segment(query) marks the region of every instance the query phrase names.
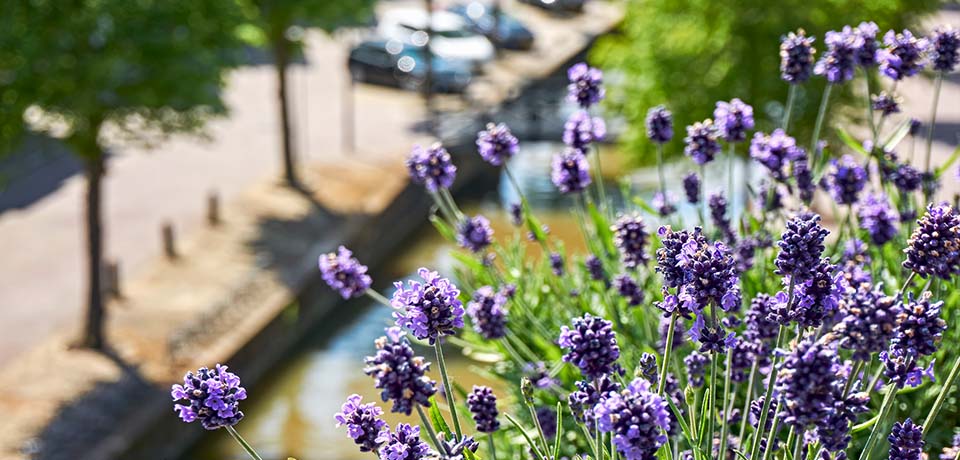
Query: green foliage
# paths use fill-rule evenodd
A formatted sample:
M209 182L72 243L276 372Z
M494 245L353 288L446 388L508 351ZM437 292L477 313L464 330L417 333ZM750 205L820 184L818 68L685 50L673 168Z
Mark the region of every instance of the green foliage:
M239 63L239 43L233 31L241 22L232 0L91 0L68 2L49 0L7 1L0 16L0 74L4 83L0 93L0 133L5 147L12 148L26 129L36 129L64 137L80 155L91 155L96 145L100 127L106 122L140 138L147 132L160 134L198 129L209 116L224 113L226 109L221 98L225 69Z
M769 131L781 116L787 96L787 85L779 79L779 42L782 35L799 27L816 36L815 48L822 52L824 32L868 20L876 22L883 33L890 28L901 29L940 4L935 0L832 0L826 1L788 0L773 2L766 0L743 0L720 2L705 0L626 0L627 15L619 33L600 39L590 58L608 72L608 93L605 105L628 120L628 128L623 140L628 151L653 163L654 149L646 138L643 121L649 107L665 103L674 112L675 138L665 151L676 156L681 152L685 126L712 116L715 102L738 97L756 108L757 130ZM824 79L815 78L800 87L792 125L804 127L792 132L805 145L819 105ZM862 92L863 79L858 79L845 85L839 95L834 91L832 104L850 103L852 89ZM856 102L862 104L862 95Z
M292 45L294 49L302 45L302 34L295 33L294 26L318 28L328 33L344 27L361 25L369 21L372 17L375 0L326 0L312 1L290 0L238 0L250 26L258 28L263 41L274 46L281 44Z

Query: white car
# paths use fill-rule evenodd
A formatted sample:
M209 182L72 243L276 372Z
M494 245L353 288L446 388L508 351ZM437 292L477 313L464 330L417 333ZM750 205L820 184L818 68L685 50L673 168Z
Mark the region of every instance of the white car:
M434 32L430 47L433 54L444 59L466 61L476 67L495 58L495 49L491 42L485 37L470 30L469 26L459 15L446 11L435 11L432 15L431 28ZM425 31L429 17L424 9L402 8L387 11L379 18L378 33L387 39L394 39L416 46L424 46L427 42L427 35Z

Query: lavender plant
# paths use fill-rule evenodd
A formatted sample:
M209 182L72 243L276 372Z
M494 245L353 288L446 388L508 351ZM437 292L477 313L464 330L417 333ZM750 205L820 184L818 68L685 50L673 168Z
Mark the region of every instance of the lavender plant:
M450 191L457 169L444 147L416 148L407 163L413 183L421 184L436 202L431 220L441 234L464 249L455 279L421 268L420 281L398 282L391 300L373 291L367 271L345 247L319 260L323 279L345 299L366 294L392 310L396 325L374 344L364 370L396 413L420 417L390 429L377 405L351 395L335 418L361 450L389 460L505 458L626 460L814 460L871 459L886 450L893 459L919 459L928 444L957 460L957 441L931 436L931 427L953 434L956 417L938 417L943 410L958 412L951 392L960 369L956 333L948 327L958 295L954 284L960 268L960 213L947 203L929 202L938 182L959 154L935 168L914 166L896 153L917 131L893 83L932 68L938 79L957 66L957 32L939 27L928 40L908 32L887 32L879 42L877 24L866 22L827 33L820 57L803 30L786 34L780 46L780 76L789 86L786 111L771 134L755 132L753 108L738 99L718 102L712 119L686 127L685 153L698 168L714 160L724 147L749 140L754 169L763 173L751 189L753 202L743 210L731 205L730 194L703 191L704 170L683 177L684 204L671 200L661 164L657 191L650 203L634 191L618 214L602 194L598 164L593 172L586 158L604 133L602 118L589 113L605 96L601 71L580 63L569 69L569 99L580 106L564 127L565 149L554 157L549 175L558 192L575 197L573 210L587 250L580 255L546 232L509 170L510 159L519 154L518 141L504 124L491 124L477 136L478 153L491 167L502 168L521 200L509 211L517 237L497 239L486 218L464 216ZM189 375L173 392L181 418L231 430L242 417L235 404L246 396L235 376L220 370ZM886 77L881 93L867 96L868 139L858 139L836 126L842 145L829 145L818 139L832 88L856 79ZM790 111L799 87L815 77L826 81L814 136L807 149L790 136ZM466 392L445 366L444 349L458 349L494 381ZM672 114L660 105L647 114L647 132L661 155L673 136ZM414 351L415 342L434 347L436 369ZM699 227L674 213L680 205L698 209ZM473 425L461 424L460 413L472 415ZM919 221L909 216L925 208ZM883 122L905 117L892 127Z

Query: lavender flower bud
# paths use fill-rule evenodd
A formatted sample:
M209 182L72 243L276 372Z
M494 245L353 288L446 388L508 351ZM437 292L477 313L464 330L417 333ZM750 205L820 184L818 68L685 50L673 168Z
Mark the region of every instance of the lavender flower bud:
M606 274L601 259L592 254L586 258L584 262L585 267L591 279L595 281L606 281Z
M693 387L701 387L705 383L704 378L706 366L710 361L709 356L703 353L697 351L693 351L683 359L686 368L688 384Z
M358 260L352 257L352 252L341 245L336 253L330 253L320 256L318 265L323 279L331 288L337 291L345 299L362 296L372 284L372 279L367 273L368 268L364 265L360 264Z
M930 44L925 38L917 38L908 30L904 29L899 35L893 29L886 33L883 40L886 47L877 51L877 58L881 73L894 80L898 81L916 74L922 70L925 64L924 56Z
M668 142L673 138L672 113L661 105L652 108L648 111L645 122L648 138L653 142L660 144Z
M952 72L960 62L960 53L957 52L960 47L960 32L948 25L936 28L929 39L930 45L930 58L933 70L941 72Z
M589 171L589 166L583 151L568 148L562 153L555 155L552 162L552 169L551 180L561 193L567 194L572 193L577 193L583 191L591 182Z
M868 232L873 243L881 246L896 237L899 229L899 216L892 207L886 195L882 193L871 193L866 196L859 206L858 213L860 227Z
M396 310L393 314L398 326L406 328L412 332L414 336L421 340L428 340L431 345L445 335L455 334L457 328L462 328L464 310L458 298L460 291L449 279L441 278L438 273L421 267L417 273L426 283L409 281L406 289L401 281L395 283L396 291L393 296L391 303Z
M654 392L650 391L650 383L643 379L634 379L627 388L618 393L611 393L594 408L600 432L612 433L614 444L626 460L648 460L654 457L654 453L668 440L665 433L669 430L670 418L667 403Z
M780 52L781 62L780 66L781 78L788 83L793 84L797 84L802 83L809 78L813 70L815 48L812 45L815 40L813 37L807 37L803 29L798 29L797 32L791 32L781 38Z
M901 349L916 357L931 355L936 352L947 326L945 321L941 318L941 309L943 302L931 302L932 293L926 292L917 299L913 299L911 294L907 300L901 306L897 319L897 331L891 342L891 347Z
M861 22L854 31L859 37L859 42L860 46L856 50L855 56L857 64L866 68L876 65L876 52L878 48L878 43L876 37L879 30L878 26L873 22Z
M728 142L732 143L741 142L746 139L746 132L754 128L753 108L739 99L735 98L728 102L720 101L716 103L716 107L714 111L714 116L719 136Z
M700 199L700 192L701 182L699 176L694 172L690 172L683 177L683 185L688 204L698 204Z
M588 108L600 102L605 97L605 90L603 86L603 75L600 70L589 66L583 62L572 65L568 70L568 78L570 82L568 86L568 100L576 103L583 108Z
M593 379L602 376L621 372L621 368L616 362L620 355L620 350L610 322L598 317L587 314L581 317L573 319L572 328L562 325L558 344L566 350L562 360L578 367L586 378Z
M347 426L348 435L359 446L361 452L376 452L384 442L380 437L382 431L389 429L386 422L379 417L383 414L383 410L373 403L360 404L362 397L353 393L342 406L341 411L334 415L338 426Z
M660 191L656 191L652 199L651 204L657 211L661 217L667 217L673 214L676 210L675 204L676 200L672 193L668 192L665 194Z
M585 151L593 143L603 140L606 134L606 126L602 118L598 117L592 117L584 110L580 110L573 113L564 124L564 131L562 137L563 142L568 146L578 150Z
M825 248L823 242L829 232L820 225L820 216L810 212L800 212L789 220L778 244L780 251L777 256L775 263L777 267L776 274L784 276L790 276L800 280L809 279L813 273Z
M627 305L632 307L642 304L644 299L644 294L642 290L635 280L629 274L621 274L614 277L613 286L617 291L619 295L627 301Z
M727 213L728 203L722 191L709 195L708 204L712 222L715 228L720 231L726 241L735 241L735 235L730 222L726 215Z
M920 460L922 456L924 444L923 435L923 427L914 423L909 417L903 422L895 422L888 437L890 445L889 454L889 460Z
M649 382L653 383L658 381L658 365L656 356L650 353L644 352L641 356L638 368L639 376L644 378Z
M832 160L833 169L830 174L830 180L829 185L831 193L837 204L844 205L848 205L857 203L859 194L866 185L868 178L868 174L866 170L855 158L850 155L845 155L838 160Z
M878 111L884 116L888 116L892 114L900 112L900 99L895 96L884 91L877 95L871 95L871 105L873 110Z
M488 219L481 215L470 218L466 218L457 225L457 233L456 237L458 245L475 253L481 251L492 243L493 237L493 230Z
M500 166L504 164L519 151L519 141L511 132L509 128L503 123L498 124L488 123L485 130L478 132L476 143L478 147L478 151L483 160L494 166Z
M884 295L881 289L875 288L868 284L860 284L854 293L846 297L841 304L840 311L842 318L833 328L833 333L838 336L840 348L854 350L853 359L868 360L872 354L886 350L897 331L897 318L900 312L900 306L894 297Z
M931 204L922 218L917 222L918 226L908 240L908 246L904 251L907 259L903 262L903 267L916 273L923 278L933 275L947 280L960 269L960 217L953 208L945 204L937 206Z
M702 165L710 162L721 152L722 148L718 141L719 137L719 133L712 120L707 119L702 122L698 122L686 128L687 135L684 139L685 146L684 150L685 154L693 159L695 163Z
M243 412L239 410L239 401L246 399L247 395L246 390L240 386L240 380L238 376L228 371L228 367L218 364L212 369L201 367L195 372L187 372L184 377L182 385L174 384L171 388L171 397L175 403L174 408L183 422L190 423L199 420L206 430L213 430L223 427L236 425L244 416Z
M796 284L794 300L789 312L790 318L805 327L820 327L827 320L832 319L839 308L839 303L845 294L847 285L844 277L827 258L822 258L810 277Z
M589 426L593 426L594 414L594 409L604 396L612 392L619 392L621 388L619 383L607 376L603 376L595 380L589 381L576 381L577 390L570 393L568 397L568 401L575 418L578 422L585 423Z
M611 228L613 235L614 244L618 249L625 267L633 269L645 264L649 259L646 253L646 248L648 236L644 222L641 216L637 214L621 215Z
M506 296L493 290L491 286L482 286L475 291L472 301L468 303L466 312L470 317L475 331L486 339L491 340L501 338L506 335L506 328L507 316L504 306L507 300Z
M936 381L933 371L934 362L931 362L928 368L924 369L917 364L916 357L905 350L900 348L892 347L888 350L882 352L878 355L883 366L883 372L889 383L894 385L898 389L908 385L914 388L920 385L925 377L932 381Z
M414 147L406 162L411 179L415 183L424 185L428 191L435 192L440 189L448 189L453 185L457 169L453 163L450 154L437 142L429 148L425 149L418 145Z
M472 391L467 397L467 404L475 422L477 427L477 431L483 433L491 433L496 432L501 425L497 419L498 413L496 406L496 397L490 387L474 385Z
M550 253L549 257L551 269L555 276L563 276L564 272L564 261L562 257L559 253Z
M805 158L806 154L804 150L796 145L795 139L787 134L781 129L776 129L770 136L760 132L755 133L751 141L750 150L750 156L768 169L776 181L784 181L787 177L785 168L788 164Z
M781 412L785 423L801 429L820 422L832 412L834 401L833 389L836 381L839 364L835 350L819 342L815 342L808 338L798 343L781 364L776 385L776 390L782 400Z
M815 74L824 76L830 84L842 83L853 79L856 66L856 54L863 44L863 39L848 26L844 26L840 32L832 31L827 32L824 39L827 49L816 64L814 70Z
M423 357L415 356L414 351L406 339L402 330L397 327L386 328L386 334L375 341L377 351L375 355L366 358L364 373L375 378L375 387L381 390L382 401L393 401L392 411L410 415L414 404L429 406L429 399L436 391L436 383L425 375L430 365Z

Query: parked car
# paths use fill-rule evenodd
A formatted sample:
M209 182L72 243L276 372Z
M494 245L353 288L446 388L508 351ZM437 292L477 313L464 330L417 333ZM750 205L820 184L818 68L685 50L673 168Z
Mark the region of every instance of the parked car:
M578 13L582 11L586 0L519 0L520 2L536 6L550 11L559 12L571 12Z
M494 15L494 10L491 4L478 1L472 1L467 3L454 5L448 8L450 12L456 14L462 18L471 30L486 37L496 46L500 48L518 50L528 50L532 48L534 41L534 34L518 20L514 17L502 11L499 14L499 26L498 19Z
M363 41L351 50L348 61L349 70L354 81L404 88L410 90L420 90L426 81L426 55L422 47L404 44L396 40L377 40ZM443 93L463 93L473 78L470 63L434 56L432 60L432 87L434 92Z
M385 38L397 40L403 43L418 46L425 46L428 39L426 30L429 19L433 35L430 45L433 55L446 59L470 62L476 70L495 57L495 49L487 38L472 31L460 16L446 11L436 11L430 16L424 10L415 8L399 8L386 11L379 19L378 33Z

